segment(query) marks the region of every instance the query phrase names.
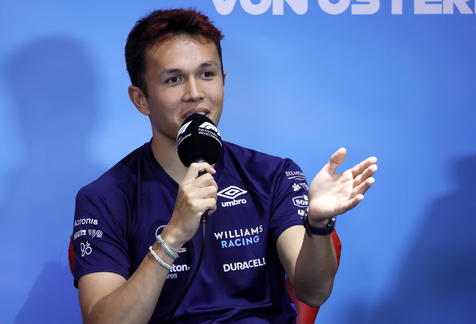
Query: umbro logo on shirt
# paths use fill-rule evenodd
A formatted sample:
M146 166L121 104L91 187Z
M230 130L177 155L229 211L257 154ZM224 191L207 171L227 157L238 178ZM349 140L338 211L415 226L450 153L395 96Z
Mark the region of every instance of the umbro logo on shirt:
M222 197L230 199L234 199L239 196L244 194L248 192L247 191L240 188L232 185L224 189L217 193L217 195Z
M221 204L222 207L228 207L247 203L247 200L243 198L239 199L235 199L238 197L247 193L247 191L240 188L232 185L224 189L217 193L218 196L223 197L229 199L229 201L223 201Z

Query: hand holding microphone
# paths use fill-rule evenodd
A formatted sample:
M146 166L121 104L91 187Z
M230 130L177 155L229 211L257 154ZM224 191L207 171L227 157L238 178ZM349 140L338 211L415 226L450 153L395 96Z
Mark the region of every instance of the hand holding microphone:
M183 164L189 168L184 178L180 183L174 211L168 225L164 231L172 231L177 239L175 247L179 247L193 238L202 222L202 236L198 260L191 275L175 305L167 318L172 319L177 309L197 275L203 259L206 233L205 227L207 216L216 210L217 192L218 187L212 175L217 172L211 165L217 162L222 148L220 133L212 121L203 115L197 114L191 114L184 122L178 132L177 139L177 149L179 157Z
M185 243L193 237L199 226L200 220L205 221L207 214L213 213L216 209L217 191L218 187L212 175L217 173L211 165L216 163L222 148L222 144L219 131L210 119L200 114L191 114L184 122L178 132L177 139L177 149L179 157L183 164L189 168L184 178L179 185L179 190L174 211L167 227L170 230L174 229L177 231L174 236L180 238L181 244Z

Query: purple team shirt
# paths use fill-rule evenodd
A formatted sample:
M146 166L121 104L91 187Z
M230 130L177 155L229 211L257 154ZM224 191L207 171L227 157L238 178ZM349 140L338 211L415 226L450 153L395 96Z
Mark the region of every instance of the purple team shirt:
M293 161L264 154L229 143L224 141L223 151L215 167L217 172L214 177L218 185L217 211L208 218L203 261L196 278L178 309L172 322L164 318L175 304L197 262L201 239L200 229L192 240L184 245L168 276L150 323L294 323L296 315L285 289L285 274L276 252L276 242L281 233L289 227L302 224L302 216L307 205L307 183L301 170ZM148 252L148 248L166 225L174 209L178 188L178 184L162 169L153 156L149 142L131 153L99 178L79 191L77 196L73 235L74 261L74 286L82 275L94 272L114 272L128 279L137 268Z

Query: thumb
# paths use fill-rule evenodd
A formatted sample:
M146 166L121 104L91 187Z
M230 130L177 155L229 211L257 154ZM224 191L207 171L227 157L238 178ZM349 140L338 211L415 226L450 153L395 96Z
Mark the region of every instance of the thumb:
M328 172L331 174L335 174L337 168L344 162L347 152L345 148L341 147L332 155L327 165Z

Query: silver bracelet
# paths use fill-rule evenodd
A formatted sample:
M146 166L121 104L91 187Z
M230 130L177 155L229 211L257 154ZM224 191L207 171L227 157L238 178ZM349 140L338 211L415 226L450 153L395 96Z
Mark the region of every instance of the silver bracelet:
M175 260L176 259L179 257L179 251L174 249L163 240L160 234L156 237L157 240L161 245L165 253L170 257Z
M172 269L172 265L167 264L166 262L161 259L153 249L151 245L149 248L149 249L152 255L159 264L165 268L170 271Z

